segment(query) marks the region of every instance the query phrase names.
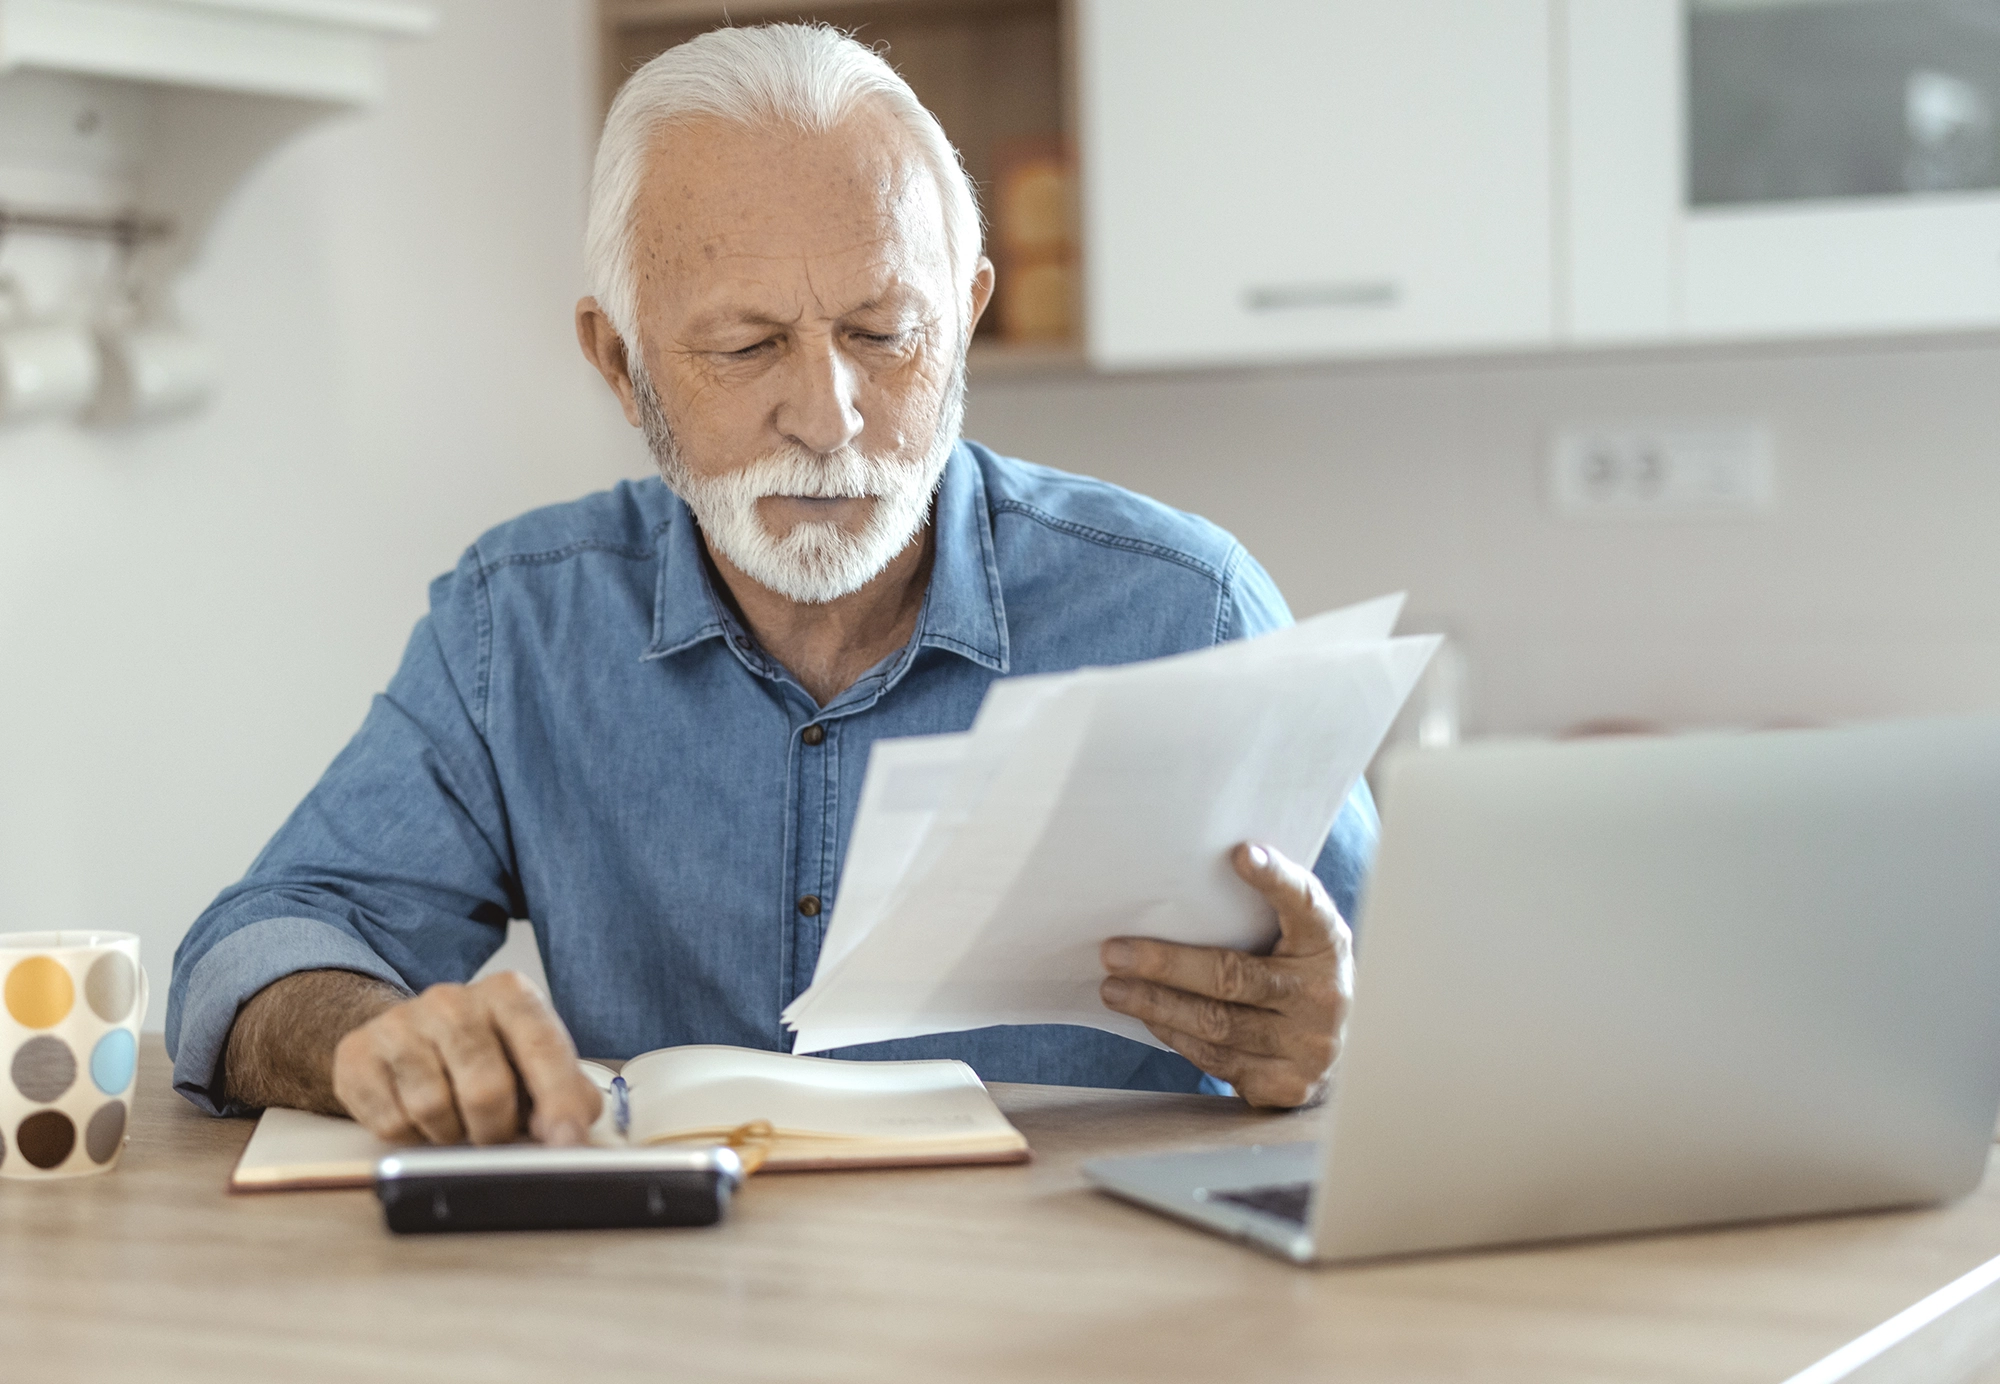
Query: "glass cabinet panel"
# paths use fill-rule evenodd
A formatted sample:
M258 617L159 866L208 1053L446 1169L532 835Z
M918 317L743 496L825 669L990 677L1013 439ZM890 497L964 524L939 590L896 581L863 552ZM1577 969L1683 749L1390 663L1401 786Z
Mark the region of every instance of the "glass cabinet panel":
M2000 0L1689 0L1687 19L1688 201L1696 208L1821 199L1878 198L2000 188Z

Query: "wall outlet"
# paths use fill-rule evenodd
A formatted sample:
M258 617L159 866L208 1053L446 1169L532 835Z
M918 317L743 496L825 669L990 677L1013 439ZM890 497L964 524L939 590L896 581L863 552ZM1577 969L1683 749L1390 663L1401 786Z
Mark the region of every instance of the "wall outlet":
M1572 517L1635 515L1688 518L1770 512L1776 503L1773 450L1768 432L1760 425L1735 423L1663 423L1567 428L1556 433L1551 452L1551 497L1557 513Z

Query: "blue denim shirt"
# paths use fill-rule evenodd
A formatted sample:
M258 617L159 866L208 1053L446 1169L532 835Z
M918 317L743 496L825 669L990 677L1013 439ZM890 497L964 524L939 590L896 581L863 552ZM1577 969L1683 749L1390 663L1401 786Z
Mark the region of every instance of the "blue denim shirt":
M434 587L398 671L349 744L255 862L196 922L176 954L165 1029L178 1089L204 1110L226 1111L219 1064L238 1007L273 980L300 970L340 967L410 990L468 978L501 943L510 917L532 920L555 1006L584 1054L618 1057L686 1042L788 1049L779 1012L809 984L827 926L871 746L880 738L965 730L994 678L1154 658L1282 627L1291 617L1269 577L1227 532L1116 487L959 445L948 464L934 510L935 559L914 637L823 708L757 646L719 595L692 515L656 478L527 514L484 535ZM1181 1057L1086 1027L1033 1026L958 1032L846 1050L841 1057L960 1057L988 1079L1189 1091L1223 1089ZM1363 787L1345 807L1316 868L1345 914L1372 856L1377 822Z

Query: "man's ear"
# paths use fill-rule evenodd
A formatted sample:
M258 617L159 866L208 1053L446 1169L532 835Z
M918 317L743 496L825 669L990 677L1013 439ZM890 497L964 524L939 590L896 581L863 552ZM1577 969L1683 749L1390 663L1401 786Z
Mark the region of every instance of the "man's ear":
M990 258L982 256L975 270L970 295L970 313L965 335L969 340L993 297L996 280L996 269Z
M641 426L628 362L626 345L594 297L584 297L577 302L575 319L578 342L586 358L605 380L620 400L625 417L635 427Z

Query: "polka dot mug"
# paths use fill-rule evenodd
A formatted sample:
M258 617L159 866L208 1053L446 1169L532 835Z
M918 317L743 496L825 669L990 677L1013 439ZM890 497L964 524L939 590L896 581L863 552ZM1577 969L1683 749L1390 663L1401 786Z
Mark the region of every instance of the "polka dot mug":
M124 1143L136 1069L138 1029L147 1007L148 982L138 963L139 938L127 933L68 931L0 934L0 1096L0 1178L61 1178L108 1171L115 1165Z

